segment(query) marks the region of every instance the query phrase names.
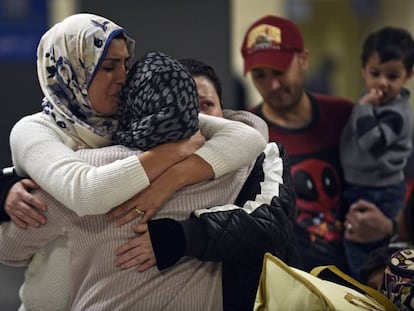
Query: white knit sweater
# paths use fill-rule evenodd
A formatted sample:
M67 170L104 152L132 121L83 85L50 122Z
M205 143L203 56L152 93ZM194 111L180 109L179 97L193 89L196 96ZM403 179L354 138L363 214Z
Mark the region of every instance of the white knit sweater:
M104 214L114 207L126 201L147 186L149 182L144 170L136 156L132 156L100 167L94 167L84 162L74 151L83 148L90 148L83 141L93 141L95 146L102 146L103 142L100 137L91 132L84 131L80 133L78 128L78 137L71 136L56 125L47 114L38 113L21 119L13 128L10 137L10 142L13 162L19 175L24 176L29 176L37 182L42 188L67 207L80 215ZM204 115L199 115L201 133L209 140L195 153L211 165L215 173L216 178L221 176L251 162L265 147L266 142L259 132L242 123Z
M221 264L211 262L201 262L194 259L184 258L171 268L161 272L154 267L145 272L139 273L133 269L123 270L114 266L115 248L135 235L131 228L132 223L119 228L101 216L91 216L79 217L41 190L36 195L50 206L47 213L48 224L39 228L20 229L12 223L3 223L0 227L0 260L7 264L23 264L29 260L33 254L45 249L51 241L62 245L62 253L52 261L59 260L61 269L55 270L55 274L47 284L51 287L52 293L59 295L53 297L39 284L30 288L44 296L40 300L33 296L26 307L31 310L64 310L66 301L63 291L55 291L60 282L71 285L69 304L71 310L218 310L222 309L221 284ZM204 182L184 189L176 193L157 214L155 218L167 217L182 220L187 218L192 211L234 202L250 171L251 166L245 166L237 171L210 182ZM102 165L117 158L121 158L134 154L119 145L100 149L81 150L81 157L95 165ZM71 282L65 272L66 265L70 266ZM65 238L70 254L65 253ZM52 248L55 256L56 248ZM57 283L50 282L57 279Z

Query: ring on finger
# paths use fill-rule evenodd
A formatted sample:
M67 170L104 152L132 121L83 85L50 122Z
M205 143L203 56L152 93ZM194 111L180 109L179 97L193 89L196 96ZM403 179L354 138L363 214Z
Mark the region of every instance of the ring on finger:
M135 210L138 215L142 215L145 213L136 207Z

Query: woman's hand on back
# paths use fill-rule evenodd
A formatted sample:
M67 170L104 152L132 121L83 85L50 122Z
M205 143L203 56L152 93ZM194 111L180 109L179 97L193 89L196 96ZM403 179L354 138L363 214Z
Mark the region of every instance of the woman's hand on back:
M23 179L13 185L8 194L5 202L4 209L14 223L21 228L26 228L29 226L38 227L46 223L46 217L41 213L47 210L46 205L32 194L30 191L40 189L39 185L30 179Z
M153 217L161 206L178 190L176 185L172 179L169 179L169 174L162 175L146 188L142 191L126 202L109 212L106 216L109 221L118 218L115 223L118 225L123 225L141 216L139 223L145 223Z
M119 266L123 269L128 269L136 266L138 271L142 272L156 265L157 263L149 233L147 224L140 224L132 226L135 233L140 235L130 240L129 241L116 249L116 256L115 265Z

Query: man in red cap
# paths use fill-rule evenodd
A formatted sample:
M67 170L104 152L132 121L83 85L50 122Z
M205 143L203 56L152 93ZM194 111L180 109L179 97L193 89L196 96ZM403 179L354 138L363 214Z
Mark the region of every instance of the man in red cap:
M318 94L310 94L304 89L306 72L309 65L309 53L305 46L301 33L297 26L289 20L275 16L268 15L254 22L246 32L241 50L244 61L244 74L250 73L254 85L262 97L262 102L251 110L267 122L269 129L269 140L281 143L289 154L294 185L297 196L297 214L296 228L299 250L303 257L304 269L310 271L314 266L332 264L347 272L347 264L344 253L341 234L343 220L353 225L345 233L345 238L357 242L377 241L388 238L393 233L393 224L379 210L376 206L364 201L360 201L351 206L345 215L341 208L343 183L342 172L339 163L338 149L341 132L351 112L353 105L350 101L341 98Z

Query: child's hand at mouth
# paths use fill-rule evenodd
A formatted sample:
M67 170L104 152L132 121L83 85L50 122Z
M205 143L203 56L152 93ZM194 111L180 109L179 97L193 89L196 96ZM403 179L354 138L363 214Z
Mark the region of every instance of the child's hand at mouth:
M359 101L359 104L367 104L376 105L380 104L385 97L384 95L385 95L383 91L379 89L370 89L368 93L361 97Z

